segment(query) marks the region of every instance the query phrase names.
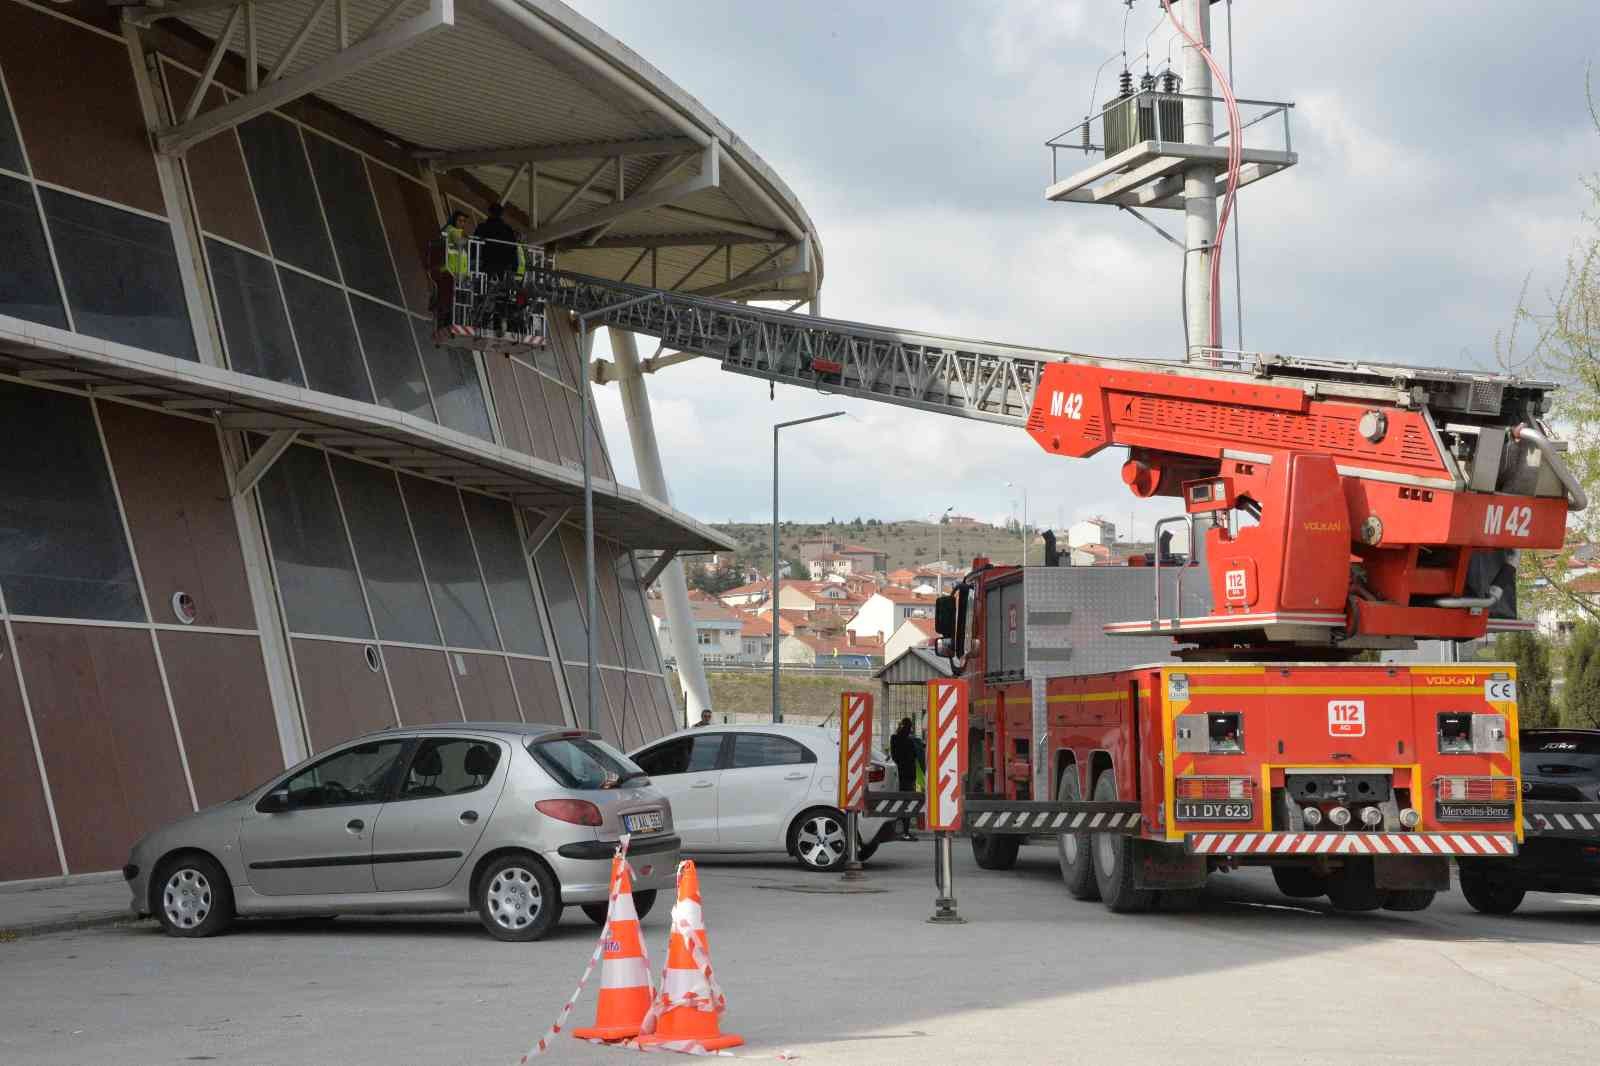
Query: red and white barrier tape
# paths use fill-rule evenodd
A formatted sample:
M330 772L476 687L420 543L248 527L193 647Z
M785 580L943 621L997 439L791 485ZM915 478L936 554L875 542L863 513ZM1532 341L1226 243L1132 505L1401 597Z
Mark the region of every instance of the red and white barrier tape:
M613 875L608 899L607 920L602 928L592 955L574 991L550 1028L518 1062L525 1065L530 1059L538 1057L550 1050L553 1038L561 1033L571 1012L602 956L611 932L611 915L618 897L620 880ZM620 838L616 855L625 861L630 839L630 834L623 834ZM640 946L645 958L645 972L649 974L648 955L641 935ZM652 984L652 999L655 989Z

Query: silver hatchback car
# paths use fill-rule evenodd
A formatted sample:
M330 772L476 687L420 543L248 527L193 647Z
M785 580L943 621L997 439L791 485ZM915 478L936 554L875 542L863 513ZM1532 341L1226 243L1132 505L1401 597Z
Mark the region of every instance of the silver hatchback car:
M488 933L503 941L541 939L559 919L565 904L576 903L598 924L605 922L611 857L621 834L629 833L635 904L642 918L660 890L671 887L680 852L669 803L638 767L592 732L523 723L455 723L371 733L319 754L236 800L203 810L151 833L135 845L123 873L132 890L132 911L152 915L174 936L208 936L223 930L235 916L476 911Z

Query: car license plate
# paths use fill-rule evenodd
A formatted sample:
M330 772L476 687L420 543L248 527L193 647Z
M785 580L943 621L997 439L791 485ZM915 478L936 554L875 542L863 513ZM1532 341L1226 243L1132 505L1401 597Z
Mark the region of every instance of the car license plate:
M1176 801L1175 806L1175 819L1182 821L1204 821L1208 822L1227 821L1253 821L1253 804L1248 802L1205 801Z
M664 818L661 811L648 811L625 815L623 820L625 829L631 833L637 833L659 831L664 827Z

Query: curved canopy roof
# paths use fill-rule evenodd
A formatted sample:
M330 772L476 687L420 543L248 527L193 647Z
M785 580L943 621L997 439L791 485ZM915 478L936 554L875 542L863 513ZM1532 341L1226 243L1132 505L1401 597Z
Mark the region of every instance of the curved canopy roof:
M508 202L529 239L554 249L559 266L586 274L735 299L810 300L821 286L822 256L813 225L795 195L737 134L640 56L557 0L254 0L155 0L127 12L141 23L177 18L212 41L227 40L213 58L254 56L257 85L224 106L201 112L158 137L161 148L173 153L249 116L309 93L376 128L440 173L466 175Z

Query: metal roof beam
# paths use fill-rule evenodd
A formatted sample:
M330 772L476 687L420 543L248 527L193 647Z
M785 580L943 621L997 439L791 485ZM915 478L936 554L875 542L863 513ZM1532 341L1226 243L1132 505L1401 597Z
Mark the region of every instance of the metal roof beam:
M300 433L298 429L281 429L271 433L267 440L235 474L232 494L235 498L248 494L294 442Z
M428 10L336 52L330 57L246 93L230 101L155 133L157 149L165 155L180 155L198 142L337 81L407 48L435 32L454 25L454 0L430 0ZM247 74L254 74L253 57L247 57ZM252 20L247 17L247 31Z
M773 238L748 236L718 232L667 234L641 234L609 236L592 241L586 240L581 242L581 248L598 250L615 249L639 249L681 247L726 247L773 243Z
M687 153L660 159L643 179L634 191L635 195L646 193L655 189L693 158L696 152ZM591 246L605 235L620 220L614 220L598 227L584 237L582 243Z
M242 0L191 0L181 3L171 3L156 0L152 3L124 8L125 17L136 24L147 26L164 19L183 17L219 10L224 10L242 6ZM273 2L275 0L255 0L260 3Z
M665 206L691 195L718 186L720 149L716 141L703 151L701 173L697 176L666 187L640 193L570 218L553 220L535 229L525 237L526 243L540 245L589 230L602 224L642 211Z
M625 156L649 156L697 152L701 146L685 137L665 137L644 139L519 146L439 152L417 152L417 156L430 162L437 169L448 169L467 166L521 164L564 160L607 159Z

